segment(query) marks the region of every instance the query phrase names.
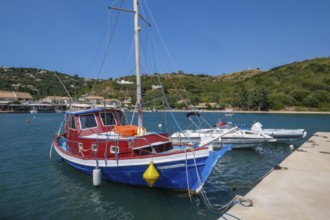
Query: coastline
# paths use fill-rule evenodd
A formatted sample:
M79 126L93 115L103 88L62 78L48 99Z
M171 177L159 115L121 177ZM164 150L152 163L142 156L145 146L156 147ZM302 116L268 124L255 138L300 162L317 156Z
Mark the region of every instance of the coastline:
M329 114L330 116L330 112L326 112L308 111L285 111L281 110L283 111L230 111L234 114L273 114ZM202 112L211 113L224 113L222 114L228 113L228 111L210 110L196 110L199 112L204 113ZM172 112L187 112L190 110L181 110L173 109ZM158 112L168 112L171 110L158 110Z
M317 114L330 115L330 112L307 111L287 111L283 110L281 111L231 111L231 113L236 114ZM197 110L198 112L203 113L221 113L225 114L229 112L228 111L218 110ZM28 114L31 112L27 111L20 112L12 111L4 111L0 110L0 114L16 114L14 113L23 114ZM157 112L171 112L169 111L176 112L188 112L191 110L183 110L173 109L171 110L157 110ZM55 113L55 111L51 111L49 112L41 112L44 113ZM144 112L149 112L151 111L144 110Z

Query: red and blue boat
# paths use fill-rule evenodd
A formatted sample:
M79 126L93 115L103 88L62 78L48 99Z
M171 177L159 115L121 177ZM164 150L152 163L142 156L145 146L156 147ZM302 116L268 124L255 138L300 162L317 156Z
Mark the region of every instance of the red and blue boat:
M145 131L143 135L138 135L138 126L122 124L125 122L125 114L119 109L107 109L99 108L89 110L66 113L64 128L65 132L56 135L54 141L54 147L59 156L63 158L68 164L80 171L87 174L92 175L94 170L98 169L102 179L118 183L171 189L178 190L187 190L193 193L198 193L207 179L217 162L231 148L227 145L218 151L213 151L212 146L202 146L176 145L172 143L166 133L150 132ZM152 165L160 177L150 180L154 183L151 185L145 173Z
M218 151L214 151L210 141L204 140L206 144L196 145L186 145L176 144L171 141L166 133L146 131L142 123L142 110L141 83L139 45L139 35L140 29L138 23L139 19L138 6L138 1L134 0L134 24L136 59L136 84L137 86L136 95L138 114L138 125L130 125L126 123L126 116L122 110L113 108L100 108L66 112L65 117L64 128L60 128L53 141L53 146L60 157L70 165L76 169L82 172L93 176L93 182L97 187L101 183L100 179L108 180L117 183L170 189L177 190L186 190L193 193L199 192L218 161L231 148L227 145Z

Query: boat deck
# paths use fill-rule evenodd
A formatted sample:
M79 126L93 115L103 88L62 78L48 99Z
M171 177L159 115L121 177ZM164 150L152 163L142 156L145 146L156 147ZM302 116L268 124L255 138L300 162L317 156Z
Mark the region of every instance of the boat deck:
M258 185L245 195L245 199L250 199L253 203L253 207L246 207L236 204L221 217L218 219L242 219L246 220L251 219L308 219L330 219L330 211L329 207L330 201L330 132L318 132L313 136L294 152L279 165L288 169L274 170L258 184Z

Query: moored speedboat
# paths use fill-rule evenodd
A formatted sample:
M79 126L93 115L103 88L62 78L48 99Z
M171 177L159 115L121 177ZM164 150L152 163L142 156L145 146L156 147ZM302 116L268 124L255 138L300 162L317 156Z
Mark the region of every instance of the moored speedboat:
M183 143L197 143L201 141L206 138L212 138L220 135L221 134L226 133L220 138L214 139L213 144L214 148L218 148L223 146L225 144L232 144L232 148L247 148L256 147L257 143L258 144L273 142L277 141L272 137L268 135L263 133L244 130L240 130L239 128L231 129L210 128L206 129L187 130L180 132L176 132L171 135L171 141L177 141Z
M215 138L213 142L214 147L216 148L220 147L224 144L232 144L232 148L247 148L256 147L257 144L272 142L274 142L277 140L268 135L261 132L242 130L237 127L211 127L209 123L202 117L200 113L196 112L190 112L186 114L189 119L196 128L197 129L191 130L185 130L173 133L170 137L172 141L184 143L197 143L201 141L206 138L213 138L221 135L221 138ZM193 120L190 116L194 116L198 117L198 123ZM205 123L210 128L201 128Z
M262 132L280 141L293 140L305 138L307 134L307 131L304 129L264 129L262 124L260 122L256 122L252 125L251 130L252 131Z
M31 114L35 114L39 112L38 111L37 109L33 107L30 111Z

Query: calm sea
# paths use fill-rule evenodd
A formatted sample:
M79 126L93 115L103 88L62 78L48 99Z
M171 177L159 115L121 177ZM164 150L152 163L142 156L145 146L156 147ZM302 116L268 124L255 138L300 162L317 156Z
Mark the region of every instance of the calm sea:
M105 182L98 188L93 187L91 177L78 172L60 160L57 154L53 152L52 159L48 158L52 139L60 125L64 114L0 114L0 145L2 152L0 156L1 165L0 170L0 219L140 219L181 219L217 219L222 212L211 211L200 196L195 196L190 199L187 194L170 191L123 185ZM204 189L209 200L213 206L218 207L228 202L236 195L244 195L253 187L257 180L269 171L274 165L278 164L292 152L287 144L266 144L253 149L233 150L228 153L220 160L207 182ZM236 114L231 119L233 123L250 127L254 120L258 120L267 128L306 128L309 137L318 131L330 131L330 115L298 114ZM171 132L177 130L170 115L159 112L157 113L145 113L144 118L144 126L149 130L163 130ZM203 117L213 126L216 122L223 117L223 113L203 113ZM183 113L174 113L177 122L185 129L190 123ZM302 141L294 143L295 147L301 146ZM29 124L25 121L29 119Z

